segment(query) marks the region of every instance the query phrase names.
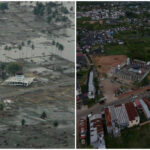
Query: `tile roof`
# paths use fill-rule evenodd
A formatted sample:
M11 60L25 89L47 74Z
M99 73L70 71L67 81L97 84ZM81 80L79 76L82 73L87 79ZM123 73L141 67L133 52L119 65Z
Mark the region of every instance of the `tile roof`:
M131 102L127 103L125 105L129 119L130 121L135 120L135 117L138 117L138 113L135 107L134 108L134 104Z

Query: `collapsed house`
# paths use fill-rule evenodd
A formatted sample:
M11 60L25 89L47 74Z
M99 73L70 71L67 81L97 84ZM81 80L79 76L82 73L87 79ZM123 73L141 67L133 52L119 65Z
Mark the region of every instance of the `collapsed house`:
M150 63L148 62L143 61L135 59L134 60L130 60L130 58L127 58L126 62L122 64L117 64L119 65L115 68L113 73L114 77L116 77L122 80L129 81L137 81L141 82L148 74L150 71Z
M105 116L107 128L107 132L110 134L112 134L116 137L120 135L120 131L123 130L123 129L128 127L129 128L139 124L140 123L140 119L137 111L132 102L127 103L113 106L108 106L108 108L105 108Z
M15 76L11 77L9 77L6 81L5 79L5 84L17 86L25 86L26 87L30 85L30 83L31 85L34 79L33 77L26 77L21 73L17 73Z
M89 118L90 130L90 143L95 149L99 148L97 149L102 149L106 148L105 144L104 135L103 127L102 118L101 114L93 114L95 115L91 115Z

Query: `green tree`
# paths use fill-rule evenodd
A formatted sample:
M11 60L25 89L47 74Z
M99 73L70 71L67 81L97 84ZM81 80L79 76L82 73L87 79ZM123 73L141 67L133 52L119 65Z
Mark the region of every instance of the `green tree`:
M57 127L59 125L58 122L59 121L54 121L53 125L55 126L53 127Z
M2 103L0 105L0 111L3 111L4 109L4 107Z
M1 68L3 72L6 68L7 64L5 63L1 63Z
M16 63L12 62L14 63L9 63L7 67L7 71L11 74L15 75L18 71L22 71L22 69L23 69L21 64Z
M47 118L47 116L46 112L43 112L41 115L42 120L43 119Z
M27 43L29 46L31 42L31 40L28 40Z
M34 49L34 45L32 44L31 48Z
M22 119L21 123L23 127L25 124L25 119Z
M1 3L0 4L0 9L4 14L5 10L9 9L8 8L8 3L3 3L5 2Z
M45 7L41 2L37 2L36 6L34 8L33 13L38 16L43 16L44 14Z

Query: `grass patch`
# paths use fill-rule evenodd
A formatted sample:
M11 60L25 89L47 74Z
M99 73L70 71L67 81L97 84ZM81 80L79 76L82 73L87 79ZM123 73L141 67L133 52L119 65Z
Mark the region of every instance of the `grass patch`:
M108 55L126 55L128 51L128 47L125 45L111 44L106 44L104 48L105 48L105 54Z
M88 74L89 70L87 69L77 72L78 80L78 81L80 85L81 86L86 84L87 82Z
M115 138L109 135L105 135L106 147L109 148L149 148L150 146L150 134L149 136L150 130L150 124L146 124L148 125L145 125L141 127L135 127L128 129L123 130L120 137Z

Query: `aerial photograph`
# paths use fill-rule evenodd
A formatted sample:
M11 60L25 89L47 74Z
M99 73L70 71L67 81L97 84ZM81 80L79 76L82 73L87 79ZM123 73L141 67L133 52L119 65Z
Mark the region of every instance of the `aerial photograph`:
M110 148L150 148L150 70L150 2L87 2L77 2L77 27L76 58L77 60L76 71L77 76L76 89L77 121L76 123L77 148L93 148L97 149Z
M75 148L75 120L74 122L75 106L75 60L75 2L52 2L28 1L2 2L1 0L0 5L0 119L0 148Z

